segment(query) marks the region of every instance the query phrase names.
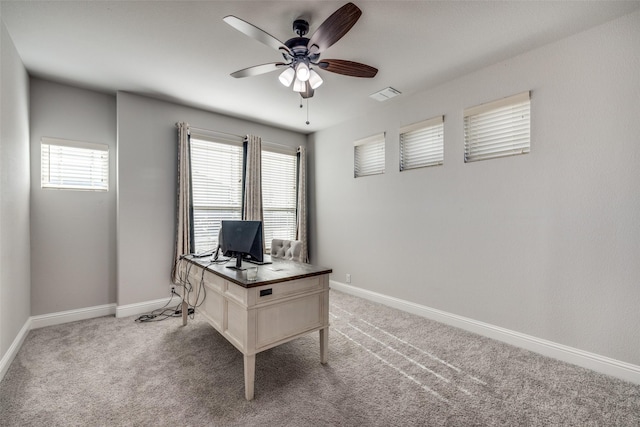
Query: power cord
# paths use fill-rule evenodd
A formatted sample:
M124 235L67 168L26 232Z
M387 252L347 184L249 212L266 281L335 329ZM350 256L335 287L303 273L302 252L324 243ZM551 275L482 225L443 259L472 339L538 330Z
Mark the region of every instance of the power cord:
M179 294L172 288L170 300L164 306L149 313L140 316L134 320L140 323L165 320L169 318L182 317L182 308L183 302L187 302L187 315L193 320L195 316L195 309L203 304L206 297L206 288L204 284L204 274L207 267L214 264L228 263L229 259L217 259L213 258L206 264L200 260L198 262L202 269L198 284L194 287L189 278L191 269L194 264L190 261L184 269L180 269L179 281L176 285L183 289L182 295ZM180 256L179 262L183 262L187 258L193 259L198 257L193 254ZM175 308L168 308L176 295L180 300ZM193 299L189 296L195 291L195 304L188 303Z

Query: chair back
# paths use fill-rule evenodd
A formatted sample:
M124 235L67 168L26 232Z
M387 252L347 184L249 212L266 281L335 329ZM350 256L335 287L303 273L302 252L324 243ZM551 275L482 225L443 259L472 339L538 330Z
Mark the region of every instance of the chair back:
M300 258L301 254L301 241L297 240L291 240L273 239L271 246L271 258L277 258L302 262Z

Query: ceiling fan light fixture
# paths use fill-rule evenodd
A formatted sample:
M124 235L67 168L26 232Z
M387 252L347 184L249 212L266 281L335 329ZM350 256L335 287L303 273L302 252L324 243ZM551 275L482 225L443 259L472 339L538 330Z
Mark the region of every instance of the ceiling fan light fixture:
M296 78L293 84L293 91L298 92L304 92L306 89L306 82L299 80L301 79Z
M319 74L312 69L310 69L309 82L310 85L312 89L315 89L322 85L323 81Z
M296 70L296 75L297 79L305 83L308 79L309 81L310 74L310 70L308 66L305 62L301 62L297 65Z
M282 84L287 87L289 87L293 81L295 76L295 72L293 68L289 67L286 69L280 74L279 79Z

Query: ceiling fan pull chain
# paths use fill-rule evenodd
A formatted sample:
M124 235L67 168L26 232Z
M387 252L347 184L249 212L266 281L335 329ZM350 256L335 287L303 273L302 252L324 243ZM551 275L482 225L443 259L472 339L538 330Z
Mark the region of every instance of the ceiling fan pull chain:
M309 117L309 98L306 99L307 103L307 119L306 124L308 125L310 124Z

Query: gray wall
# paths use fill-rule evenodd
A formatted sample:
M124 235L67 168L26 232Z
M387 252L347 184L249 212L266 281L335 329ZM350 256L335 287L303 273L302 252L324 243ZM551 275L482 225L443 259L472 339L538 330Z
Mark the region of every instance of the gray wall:
M4 23L0 19L0 206L0 359L1 361L30 316L30 251L29 206L29 96L28 75L5 27Z
M32 78L30 83L31 103L31 230L32 282L31 315L38 315L107 304L116 302L116 263L115 242L116 230L116 100L115 96ZM109 145L110 179L108 192L43 189L40 182L40 146L42 137L51 137L105 144Z
M640 11L615 21L479 71L411 97L398 97L381 105L376 112L315 134L309 141L312 184L311 253L313 262L334 268L333 280L344 283L349 272L354 286L609 357L640 366L640 261L640 119ZM532 147L529 155L465 164L463 160L463 108L532 89ZM445 165L399 173L398 169L398 130L401 126L441 114L445 115ZM353 140L387 130L386 174L353 179Z
M181 121L188 122L191 126L239 135L252 134L259 135L266 141L295 147L306 144L306 137L303 135L237 119L119 91L117 96L118 124L118 221L117 241L118 276L118 305L126 305L169 297L170 276L175 236L177 167L177 130L175 123Z

